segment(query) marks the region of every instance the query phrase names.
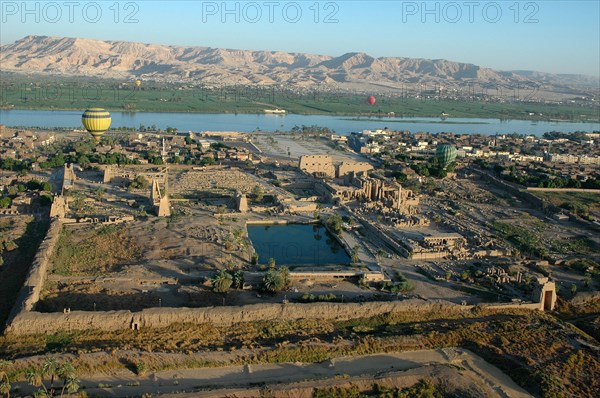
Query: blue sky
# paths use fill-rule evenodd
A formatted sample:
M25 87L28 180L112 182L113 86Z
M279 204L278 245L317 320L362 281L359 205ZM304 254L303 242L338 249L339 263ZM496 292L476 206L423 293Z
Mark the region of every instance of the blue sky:
M28 35L42 35L137 41L152 43L298 52L338 55L348 52L364 52L376 57L395 56L451 60L472 63L500 70L522 69L556 73L578 73L600 76L600 0L582 1L545 0L531 1L357 1L288 1L284 0L246 1L92 1L0 1L0 42L5 45Z

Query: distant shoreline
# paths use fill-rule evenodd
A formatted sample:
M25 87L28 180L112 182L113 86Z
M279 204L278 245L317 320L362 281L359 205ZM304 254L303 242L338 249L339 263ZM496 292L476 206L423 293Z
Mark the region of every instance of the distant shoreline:
M434 121L430 120L408 120L415 118L430 118L434 119L439 118L439 115L418 114L408 116L396 115L385 116L381 115L373 115L361 113L333 112L298 112L288 111L287 114L270 114L262 112L250 111L238 111L224 110L217 112L210 110L205 111L199 110L172 110L168 109L152 110L138 110L134 111L104 107L107 111L125 114L164 113L173 114L228 115L264 115L271 116L275 118L284 118L288 115L315 116L323 116L340 117L340 120L363 122L372 120L383 121L391 123L410 123L415 124L420 123L443 124L451 125L460 124L486 125L491 123L485 122L459 122L450 119L495 119L507 121L523 121L557 123L600 123L600 119L576 119L572 120L560 119L547 119L520 117L503 118L491 116L472 116L464 115L453 117L449 117L445 120ZM83 112L87 107L70 108L34 107L25 107L16 106L12 107L0 107L0 111L27 111L70 112Z
M443 124L453 124L462 125L467 124L482 125L491 124L487 122L461 122L449 120L432 121L426 120L398 120L391 118L386 122L395 123L420 123ZM358 118L345 118L341 120L356 121L365 121L364 119ZM527 119L510 119L513 120L529 120ZM382 117L377 119L383 119Z

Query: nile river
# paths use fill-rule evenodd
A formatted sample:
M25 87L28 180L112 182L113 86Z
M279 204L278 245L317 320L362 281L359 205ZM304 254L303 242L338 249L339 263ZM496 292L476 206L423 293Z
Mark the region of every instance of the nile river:
M139 112L135 113L121 112L112 112L112 127L128 127L137 128L142 124L148 127L154 125L158 128L174 127L181 131L230 131L251 132L259 130L264 131L289 131L295 126L312 126L327 127L339 134L347 134L351 132L388 127L394 130L407 130L413 132L448 132L472 134L478 133L488 135L514 133L540 135L549 131L573 132L578 131L600 131L600 122L559 122L514 120L502 121L498 119L450 118L444 121L437 118L375 118L344 116L304 115L289 115L283 116L259 114L215 114ZM0 123L8 126L81 128L81 112L71 111L25 110L0 110Z

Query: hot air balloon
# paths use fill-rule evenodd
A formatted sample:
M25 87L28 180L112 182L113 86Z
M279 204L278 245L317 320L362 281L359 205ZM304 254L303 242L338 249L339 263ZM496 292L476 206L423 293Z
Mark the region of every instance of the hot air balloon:
M111 118L109 112L103 109L99 108L90 108L83 113L82 118L82 124L91 135L96 142L99 142L101 137L104 133L110 126L111 122Z
M137 88L139 88L141 86L142 82L140 79L137 79L135 82L136 89Z
M372 95L367 98L367 100L368 104L372 106L376 103L376 98Z
M455 161L457 154L456 148L452 145L442 144L437 147L436 152L436 157L438 160L441 167L445 170L451 163Z

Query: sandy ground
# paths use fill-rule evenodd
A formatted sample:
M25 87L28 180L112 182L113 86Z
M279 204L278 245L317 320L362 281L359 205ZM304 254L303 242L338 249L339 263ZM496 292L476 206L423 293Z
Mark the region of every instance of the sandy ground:
M266 154L287 157L289 152L290 159L298 159L304 155L328 154L332 156L334 162L351 161L359 162L366 161L364 157L355 153L345 152L336 150L315 139L299 139L287 134L271 134L267 136L261 135L253 136L256 146ZM275 141L274 143L267 140L271 136Z
M488 397L510 397L514 398L531 397L529 394L498 369L471 352L460 348L446 348L435 350L427 350L345 357L338 358L320 363L286 363L230 366L213 368L185 369L162 371L140 377L129 371L121 370L114 374L87 376L81 378L81 383L90 396L126 397L147 394L168 396L172 394L191 393L185 396L231 396L228 392L237 391L236 396L253 396L249 390L257 386L275 386L279 389L293 388L292 384L310 381L309 385L311 389L320 385L330 379L351 379L355 377L379 378L390 372L398 372L440 365L452 365L459 370L460 376L455 376L452 382L461 385L461 381L455 378L464 377L465 388L474 385ZM30 387L21 382L20 393L30 393ZM206 354L195 354L199 359L206 357ZM427 376L425 371L420 377ZM246 395L242 391L249 391Z

